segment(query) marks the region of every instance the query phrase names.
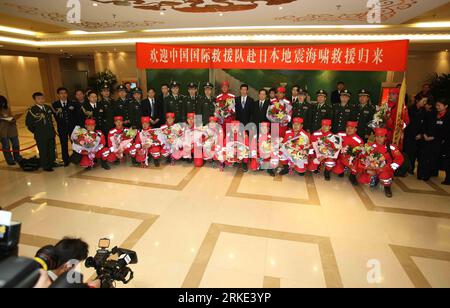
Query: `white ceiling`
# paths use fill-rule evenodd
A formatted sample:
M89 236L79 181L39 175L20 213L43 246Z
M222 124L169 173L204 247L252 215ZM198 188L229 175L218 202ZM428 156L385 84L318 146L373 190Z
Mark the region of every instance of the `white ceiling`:
M0 12L15 16L74 29L89 31L130 30L206 27L241 26L292 25L344 24L367 24L367 0L303 0L299 1L291 0L275 0L261 1L257 0L239 1L208 0L204 1L155 1L145 0L123 1L95 0L80 0L81 6L81 24L68 24L66 17L68 0L0 0ZM448 2L448 0L381 0L383 24L398 24L403 23Z

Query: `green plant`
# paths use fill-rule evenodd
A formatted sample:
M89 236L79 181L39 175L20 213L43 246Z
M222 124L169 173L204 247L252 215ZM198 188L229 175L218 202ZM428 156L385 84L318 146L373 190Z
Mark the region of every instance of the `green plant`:
M111 71L107 70L103 71L105 72L100 72L95 75L94 77L90 78L89 83L89 87L95 89L96 91L100 91L106 83L110 88L113 88L117 83L117 77Z
M431 92L434 98L438 99L443 98L450 99L450 74L443 74L441 75L435 74L433 78L432 78L430 82L431 86Z

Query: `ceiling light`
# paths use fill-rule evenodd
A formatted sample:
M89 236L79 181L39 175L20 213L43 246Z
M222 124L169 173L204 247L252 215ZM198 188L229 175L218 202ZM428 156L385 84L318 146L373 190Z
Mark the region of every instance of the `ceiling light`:
M402 34L380 35L344 35L320 34L316 35L276 34L271 35L259 34L250 34L248 35L215 35L193 36L165 37L136 37L112 39L94 40L66 40L56 41L28 40L9 37L0 37L0 42L5 42L40 47L86 46L97 45L128 45L140 42L145 43L197 43L220 42L246 42L250 43L259 42L290 42L295 43L307 41L308 42L371 42L382 41L399 40L424 41L428 42L437 41L450 41L450 34Z
M12 33L26 35L33 36L37 36L39 33L32 31L15 28L3 26L0 26L0 31Z
M93 6L96 7L98 6L98 3L92 3Z
M424 22L416 23L412 25L413 27L424 28L450 28L450 21L447 21L443 22Z
M154 29L144 30L142 31L152 33L157 32L178 32L201 31L210 31L243 30L286 30L309 29L375 29L386 28L390 26L384 25L309 25L289 26L240 26L218 27L207 27L185 28L159 29Z
M90 32L79 30L74 30L72 31L68 31L65 33L72 35L90 35L107 34L116 34L125 33L128 31L104 31L94 32Z

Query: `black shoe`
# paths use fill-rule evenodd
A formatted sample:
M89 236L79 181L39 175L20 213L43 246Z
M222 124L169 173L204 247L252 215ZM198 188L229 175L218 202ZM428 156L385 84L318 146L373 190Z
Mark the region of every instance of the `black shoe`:
M154 159L154 163L155 167L160 167L160 164L159 159Z
M12 162L8 162L6 163L10 166L15 166L16 164L14 161Z
M121 161L120 160L116 160L114 163L114 165L120 165Z
M86 170L84 171L90 171L94 168L90 167L88 167L84 169Z
M102 161L101 165L103 169L107 170L111 170L111 168L108 163L109 162L103 161Z
M193 163L193 159L191 158L187 159L186 158L186 162L189 164L192 164Z
M441 183L443 185L450 186L450 180L446 180Z
M267 170L267 172L270 176L275 177L276 175L276 174L274 169L271 169Z
M339 178L343 178L345 175L344 171L343 173L339 174L338 176Z
M297 174L301 177L304 177L305 175L305 173L299 173Z
M172 160L171 157L167 157L166 159L166 163L169 164L171 164Z
M242 163L242 168L243 172L248 172L248 165L246 163Z
M319 174L320 172L318 169L313 172L315 174Z
M352 185L354 186L358 186L358 182L356 176L357 175L351 174L349 177L349 179Z
M330 181L331 179L330 171L329 170L325 170L324 172L324 176L326 181Z
M64 167L68 167L70 164L70 162L64 162Z
M137 159L133 158L130 160L132 161L132 165L135 167L137 167L141 165L135 160Z
M52 168L47 168L43 169L45 172L54 172L54 169Z
M289 167L287 166L283 166L283 168L280 172L279 174L281 175L285 175L289 174Z
M392 193L391 187L388 187L388 186L384 188L385 194L386 197L388 198L392 198L393 194Z

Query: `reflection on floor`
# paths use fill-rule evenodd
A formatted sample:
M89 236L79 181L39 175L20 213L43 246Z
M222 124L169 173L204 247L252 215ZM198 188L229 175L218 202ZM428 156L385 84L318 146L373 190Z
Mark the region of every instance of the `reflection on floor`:
M410 177L395 180L393 199L386 199L381 191L365 187L353 188L346 180L334 178L330 183L315 175L303 178L292 175L273 179L265 174L244 173L229 168L222 173L208 166L198 170L182 162L172 166L144 169L119 166L108 172L98 169L87 173L74 166L59 169L54 173L25 173L16 168L7 167L2 157L0 164L0 205L11 210L15 219L23 222L20 254L32 257L38 248L68 235L82 237L90 244L90 253L94 255L99 237L110 237L113 244L137 250L140 264L134 266L135 278L129 286L134 287L372 287L450 287L450 189L439 184L442 180L436 179L429 183L420 182ZM33 145L32 135L28 134L20 120L21 147ZM93 274L92 270L81 267L88 278ZM27 157L36 154L34 149L23 153Z

